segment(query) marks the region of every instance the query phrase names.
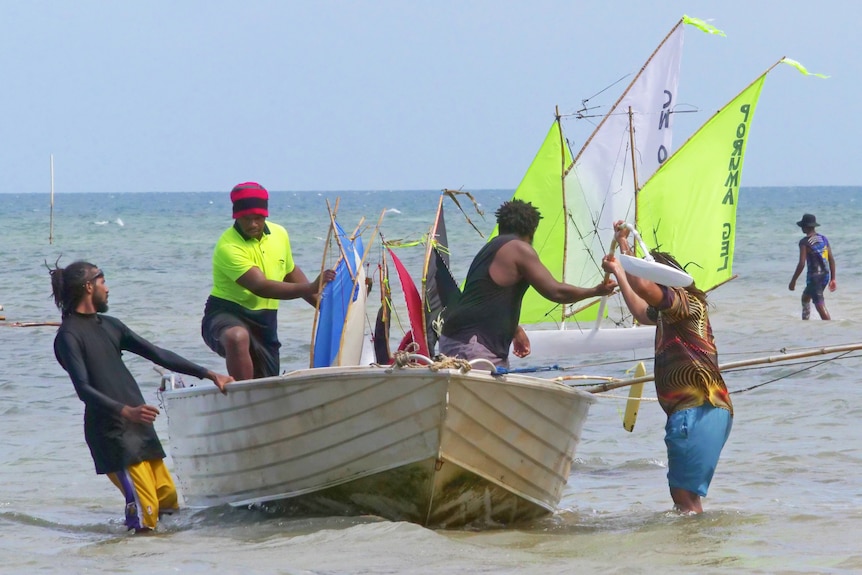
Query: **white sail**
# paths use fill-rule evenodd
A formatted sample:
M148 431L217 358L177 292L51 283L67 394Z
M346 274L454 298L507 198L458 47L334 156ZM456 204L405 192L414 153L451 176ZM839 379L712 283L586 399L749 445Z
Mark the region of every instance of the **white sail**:
M365 338L367 290L365 288L366 273L363 266L363 257L354 246L353 251L356 273L353 291L355 298L349 303L343 326L339 351L333 365L342 366L361 365L363 358L363 346Z
M684 26L681 19L651 56L584 145L564 177L565 203L569 220L564 282L585 286L595 285L602 280L601 259L608 249L613 238L613 222L618 219L635 220L635 176L645 182L670 154L672 139L672 112L677 96ZM577 319L588 320L595 318L598 308L589 308ZM630 124L633 130L636 147L632 155Z
M554 161L569 156L560 115L515 194L515 198L533 202L543 214L533 245L542 261L558 280L581 286L593 286L604 280L600 262L613 240L613 221L620 219L635 221L637 181L646 181L671 154L672 134L672 112L676 103L685 24L691 25L709 34L724 35L721 31L698 19L684 16L663 39L572 160ZM620 296L600 306L598 299L559 307L530 288L525 296L520 320L522 324L545 324L539 329L526 328L536 357L564 357L576 353L645 349L653 347L654 327L648 326L632 330L600 329L605 310L616 325L632 327L630 314ZM556 327L555 336L544 332L549 327Z

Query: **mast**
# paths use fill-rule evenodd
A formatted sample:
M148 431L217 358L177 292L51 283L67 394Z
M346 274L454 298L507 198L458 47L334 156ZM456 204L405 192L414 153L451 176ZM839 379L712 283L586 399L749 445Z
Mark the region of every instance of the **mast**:
M443 208L443 200L445 196L445 189L440 195L438 199L438 204L433 221L428 233L423 264L421 280L422 288L421 296L423 311L427 309L427 304L426 300L427 296L426 292L428 280L428 274L435 241L437 237L437 233L441 212Z
M435 257L434 252L434 247L438 237L438 229L443 208L443 201L446 194L447 190L443 190L439 197L437 209L434 218L433 222L428 234L422 271L420 300L423 317L421 328L421 333L417 336L422 338L426 342L430 357L434 342L429 340L428 317L431 313L431 303L429 300L429 280L428 275L431 268L431 258ZM435 291L437 294L438 303L440 300L440 295L435 286ZM435 285L433 278L431 286ZM436 273L436 260L434 269ZM414 334L414 342L416 339L416 334ZM443 246L448 249L448 245Z
M50 156L50 212L49 235L49 244L53 244L53 220L54 198L54 172L53 153Z
M637 222L637 198L639 189L638 186L637 169L635 149L635 141L633 119L633 113L630 105L628 109L629 123L629 130L631 154L633 183L634 211L634 223L635 229L638 229Z
M318 298L315 307L311 337L309 364L309 368L313 368L316 342L316 338L320 312L321 296L323 287L322 282L323 273L326 268L326 262L329 255L330 244L334 233L334 221L333 210L327 198L326 203L330 218L330 224L326 241L324 245L322 260L320 269L318 289ZM340 196L335 199L335 211L337 212Z
M635 199L634 206L635 212L634 216L636 229L637 215L637 198L638 186L636 162L633 117L633 112L631 106L628 107L629 127L629 134L631 154L634 197ZM599 329L602 322L607 301L608 296L603 296L600 301L600 305L595 324L594 329ZM609 255L613 255L615 249L617 245L615 235L610 244ZM604 282L608 281L610 275L607 271L604 275ZM632 248L636 249L637 242L633 242Z
M568 218L568 212L566 202L565 176L567 171L565 141L561 124L561 118L558 105L555 105L555 121L557 125L560 139L561 167L560 175L561 179L562 209L564 221ZM566 283L566 269L568 238L568 225L563 225L563 263L560 282ZM560 325L561 329L566 330L566 325L567 311L565 306L561 306L561 318Z

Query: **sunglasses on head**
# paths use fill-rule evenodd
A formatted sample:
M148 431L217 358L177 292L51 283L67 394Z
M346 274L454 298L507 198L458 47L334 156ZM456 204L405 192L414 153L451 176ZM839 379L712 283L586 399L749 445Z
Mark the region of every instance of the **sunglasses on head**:
M104 272L100 269L97 268L91 272L91 277L88 277L84 282L84 284L92 282L98 279L99 278L104 278Z

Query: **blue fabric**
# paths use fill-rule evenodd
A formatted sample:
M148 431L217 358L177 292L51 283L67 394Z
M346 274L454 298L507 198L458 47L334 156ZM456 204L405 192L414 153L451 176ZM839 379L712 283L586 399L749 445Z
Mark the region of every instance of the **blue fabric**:
M354 255L354 250L362 257L364 253L364 247L360 236L351 241L347 233L335 221L336 235L342 254L348 254L347 258L341 257L335 269L336 275L335 279L324 286L321 298L314 348L313 367L327 367L332 366L340 349L341 339L349 305L358 297L358 289L365 287L353 284L358 271Z
M807 276L810 282L812 277L826 274L828 276L830 272L828 261L830 245L828 240L823 234L815 233L810 236L807 235L799 241L799 246L807 246L806 260L807 270Z
M681 410L672 414L667 420L665 440L668 454L668 483L671 488L681 488L705 497L717 465L720 454L729 436L732 426L732 416L728 410L715 407L708 403L697 407Z
M803 296L807 295L816 306L825 303L824 292L830 281L830 274L827 272L826 274L812 275L808 275L805 289L803 291Z

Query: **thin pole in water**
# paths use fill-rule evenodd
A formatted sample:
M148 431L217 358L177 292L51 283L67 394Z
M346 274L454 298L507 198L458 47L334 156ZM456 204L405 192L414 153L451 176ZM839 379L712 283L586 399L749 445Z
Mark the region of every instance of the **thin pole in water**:
M53 221L54 199L54 172L53 153L50 156L50 176L51 180L50 195L50 216L49 239L49 244L53 244Z

